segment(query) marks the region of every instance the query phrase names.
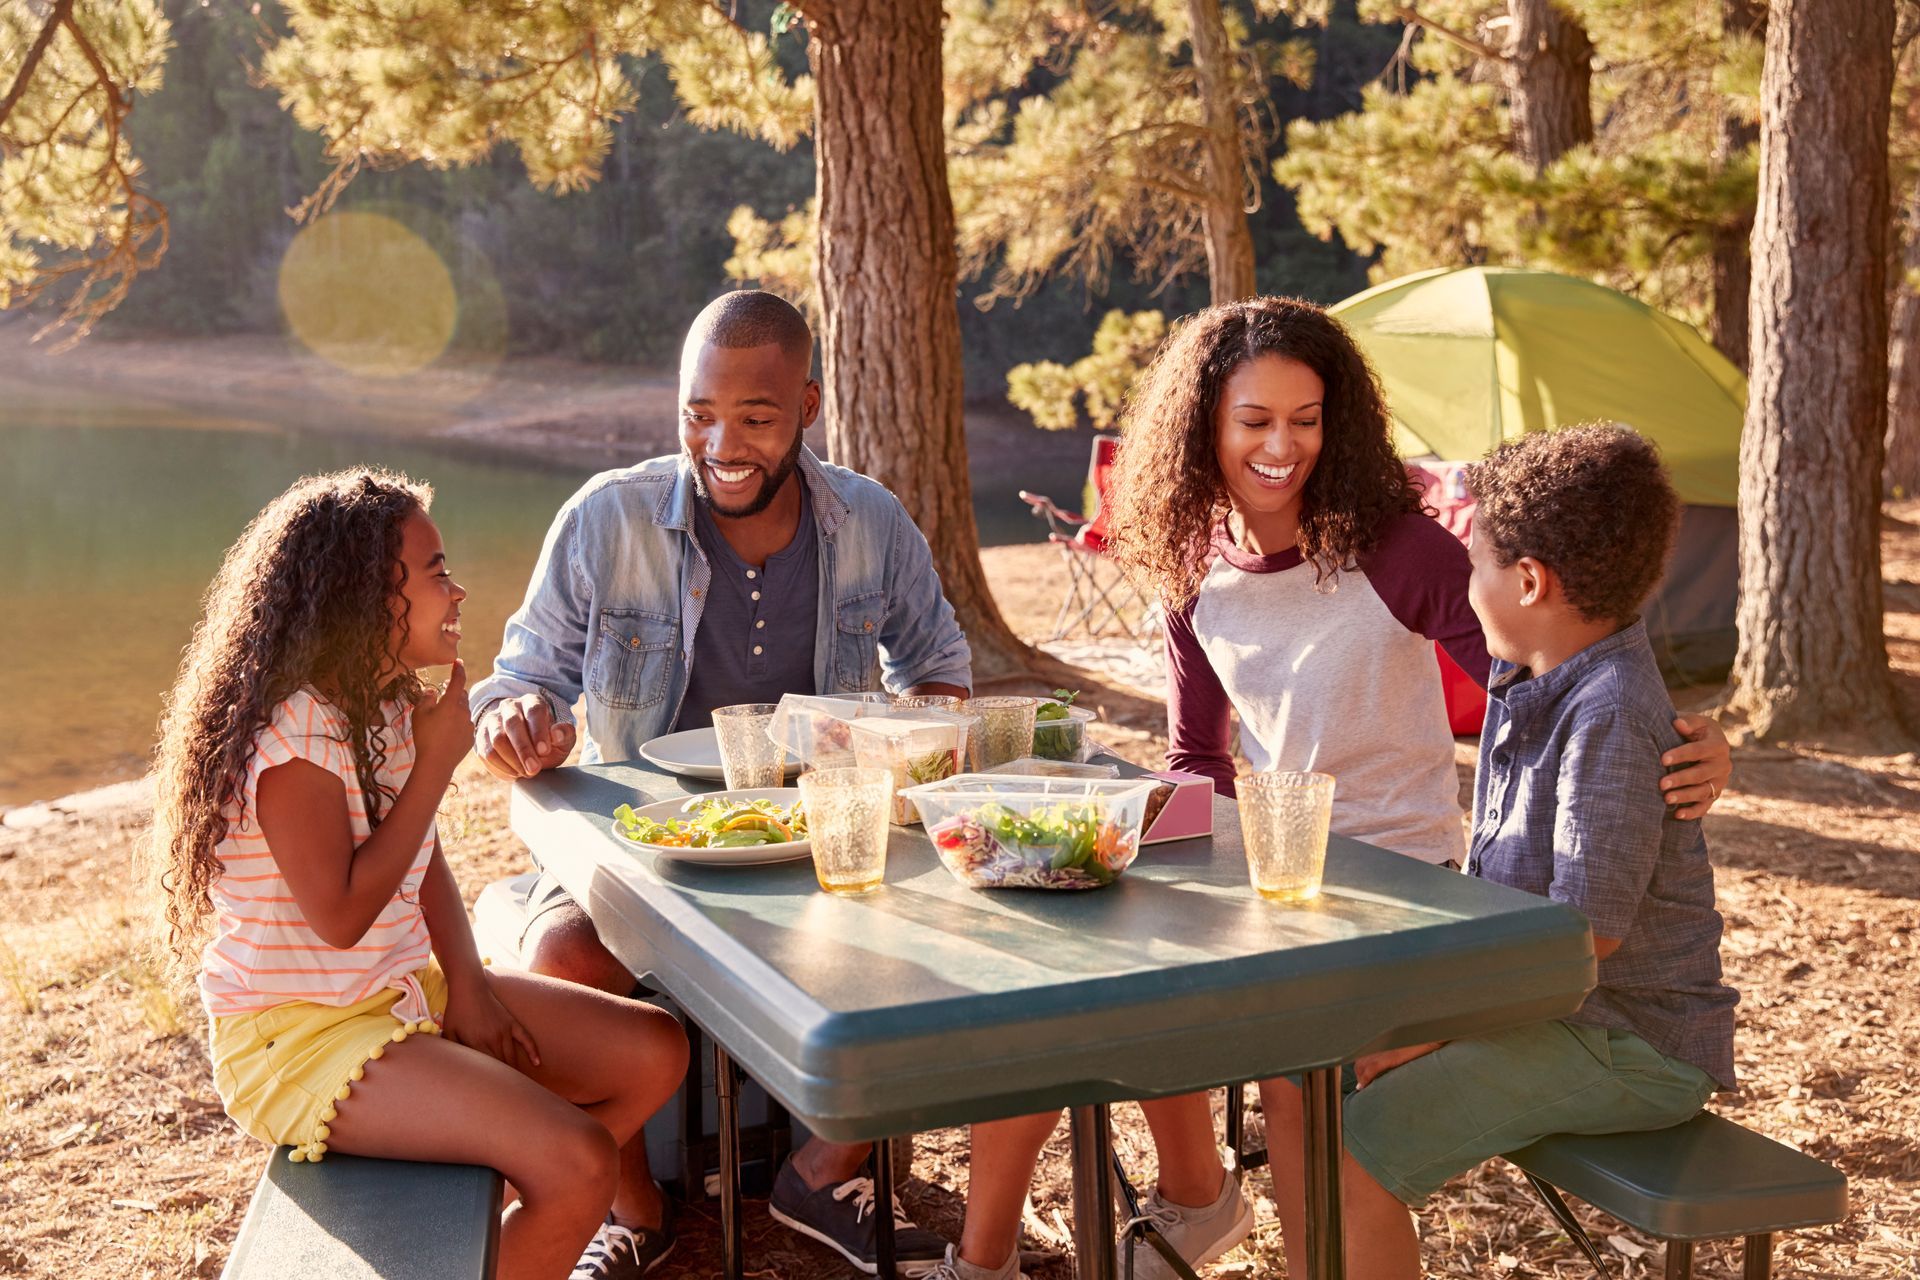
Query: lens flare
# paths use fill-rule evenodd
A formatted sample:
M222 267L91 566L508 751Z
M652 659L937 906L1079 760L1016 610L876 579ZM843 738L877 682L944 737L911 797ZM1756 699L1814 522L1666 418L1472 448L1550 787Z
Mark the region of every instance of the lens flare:
M460 320L459 296L452 276L438 252L425 238L390 216L359 210L344 210L328 214L301 231L290 244L280 266L277 296L292 335L311 352L350 374L378 378L402 378L431 366L448 348Z

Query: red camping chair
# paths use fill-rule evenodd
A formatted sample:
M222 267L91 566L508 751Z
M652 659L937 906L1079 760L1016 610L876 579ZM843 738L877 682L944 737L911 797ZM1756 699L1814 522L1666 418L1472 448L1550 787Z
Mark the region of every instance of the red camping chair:
M1113 435L1099 435L1094 438L1089 467L1089 484L1097 504L1089 517L1061 508L1047 496L1021 490L1018 496L1049 524L1049 542L1059 548L1068 572L1068 591L1057 616L1051 640L1057 640L1083 625L1090 637L1097 637L1110 625L1132 640L1145 640L1156 630L1158 611L1125 577L1113 569L1101 570L1108 552L1107 493L1119 439Z
M1463 543L1470 542L1475 504L1465 486L1465 463L1436 462L1407 464L1408 470L1422 490L1426 504L1435 510L1438 521ZM1487 705L1487 696L1483 686L1460 668L1439 644L1435 646L1451 732L1457 736L1472 736L1482 731Z

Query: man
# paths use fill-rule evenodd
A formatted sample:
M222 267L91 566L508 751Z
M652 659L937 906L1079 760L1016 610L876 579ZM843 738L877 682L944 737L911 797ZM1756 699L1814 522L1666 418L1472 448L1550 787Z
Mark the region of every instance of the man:
M771 293L741 290L719 297L698 315L682 347L680 453L594 477L554 519L521 609L510 619L493 675L471 692L477 750L491 772L505 779L531 776L566 759L576 739L572 707L584 692L587 708L583 757L587 762L630 760L644 742L668 732L707 726L715 706L776 701L783 694L871 690L879 676L893 690L966 696L971 652L943 594L924 538L895 498L874 480L821 462L802 442L819 411L820 387L811 377L812 335L801 313ZM869 1147L811 1140L794 1153L776 1175L770 1210L776 1219L831 1246L868 1274L876 1270L872 1185L859 1173ZM533 896L522 953L531 970L625 995L635 980L602 945L584 911L544 875ZM673 1239L663 1222L610 1224L583 1266L604 1277L642 1274L663 1258ZM904 1269L921 1270L941 1260L945 1242L907 1222L895 1206L897 1256ZM623 1185L652 1189L642 1138L622 1152Z

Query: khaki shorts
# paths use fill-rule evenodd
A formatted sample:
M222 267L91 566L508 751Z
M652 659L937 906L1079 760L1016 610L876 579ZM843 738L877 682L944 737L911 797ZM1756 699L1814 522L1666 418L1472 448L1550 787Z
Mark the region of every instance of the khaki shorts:
M1384 1188L1408 1205L1418 1207L1450 1177L1551 1134L1624 1132L1665 1128L1685 1121L1698 1112L1717 1087L1711 1077L1694 1065L1663 1055L1644 1040L1628 1032L1563 1021L1547 1021L1487 1036L1464 1038L1389 1071L1345 1096L1343 1118L1347 1150Z

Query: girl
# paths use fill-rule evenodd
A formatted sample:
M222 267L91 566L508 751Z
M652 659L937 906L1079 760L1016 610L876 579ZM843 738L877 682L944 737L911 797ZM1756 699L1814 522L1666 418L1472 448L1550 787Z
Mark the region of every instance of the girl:
M1242 747L1254 770L1317 770L1337 775L1333 831L1435 863L1462 865L1466 846L1454 753L1432 644L1439 641L1462 668L1484 682L1491 662L1466 594L1471 568L1465 547L1428 515L1392 444L1392 424L1373 370L1337 319L1297 299L1263 298L1215 307L1186 320L1163 347L1132 394L1110 496L1114 554L1134 582L1166 606L1171 767L1210 775L1221 795L1234 795L1230 713L1240 715ZM1253 1213L1221 1162L1206 1093L1142 1104L1160 1156L1157 1185L1142 1208L1177 1250L1197 1266L1230 1249L1252 1229ZM959 1280L1013 1277L1020 1213L1036 1157L1058 1117L1045 1114L974 1126L967 1222L950 1271ZM1662 780L1667 800L1686 819L1704 814L1732 772L1724 734L1704 717L1683 717L1675 726L1692 741L1663 758L1668 766L1692 764ZM1279 1080L1261 1085L1270 1150L1300 1150L1299 1092ZM1303 1214L1298 1161L1275 1160L1276 1196L1289 1225ZM1155 1249L1134 1249L1137 1276L1171 1280L1171 1271Z
M592 1241L584 1271L635 1274L660 1235L662 1207L655 1186L617 1186L615 1152L672 1093L685 1067L685 1038L666 1013L539 977L484 970L435 828L435 811L472 739L459 652L462 588L451 579L439 533L427 514L432 491L389 473L361 470L304 479L260 513L222 563L171 697L157 760L156 854L174 947L184 958L203 936L198 982L208 1012L214 1082L229 1116L260 1141L291 1146L291 1160L318 1160L330 1152L493 1166L518 1195L503 1215L498 1259L501 1277L563 1277ZM424 685L416 670L450 663L454 674L443 692Z

